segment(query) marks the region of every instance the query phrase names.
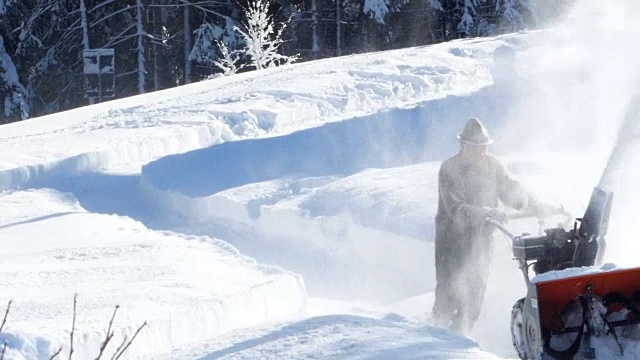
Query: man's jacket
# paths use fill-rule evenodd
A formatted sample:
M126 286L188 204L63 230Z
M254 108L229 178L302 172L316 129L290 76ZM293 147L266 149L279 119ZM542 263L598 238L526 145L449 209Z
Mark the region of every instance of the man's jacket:
M476 242L491 237L494 230L492 226L485 224L486 217L491 209L497 207L500 201L510 207L517 209L527 207L529 201L534 201L519 183L512 176L506 167L494 155L489 154L481 161L477 163L467 164L462 160L462 155L459 153L441 163L439 174L439 200L436 218L436 245L458 248L468 245L480 245Z

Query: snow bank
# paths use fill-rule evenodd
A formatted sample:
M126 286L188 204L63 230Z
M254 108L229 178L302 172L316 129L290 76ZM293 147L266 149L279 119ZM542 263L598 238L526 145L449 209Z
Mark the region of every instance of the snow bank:
M9 342L5 359L24 359L49 358L58 348L63 348L62 359L67 357L74 293L78 294L77 317L75 331L75 358L94 358L97 354L115 306L120 305L114 324L115 337L107 349L107 355L113 352L125 336L131 337L136 328L146 321L148 326L143 329L127 353L129 358L166 352L178 347L197 343L232 330L296 316L305 309L306 291L301 277L276 267L260 265L221 240L149 230L139 223L127 218L86 213L72 197L52 191L41 190L1 194L0 213L5 214L0 225L0 246L4 249L0 256L0 301L14 300L6 327L0 335L0 340ZM7 209L37 203L42 212L19 213Z
M267 181L290 175L317 177L329 175L349 175L368 168L386 168L420 162L430 159L431 155L427 147L430 132L432 125L430 118L423 116L430 108L421 108L409 110L396 110L357 119L335 123L286 135L264 139L256 139L232 142L184 153L164 157L144 166L142 170L142 177L146 182L160 190L177 192L194 198L211 195L220 191L250 183Z
M332 59L225 77L146 95L106 103L3 126L0 136L0 189L32 185L57 176L131 167L137 172L141 164L169 154L180 153L232 140L285 134L335 121L369 115L395 107L412 107L426 101L470 93L491 84L492 51L507 41L500 38L463 43L442 44L436 46L343 57L338 61ZM464 46L465 52L454 51L457 46ZM67 146L72 137L74 146Z

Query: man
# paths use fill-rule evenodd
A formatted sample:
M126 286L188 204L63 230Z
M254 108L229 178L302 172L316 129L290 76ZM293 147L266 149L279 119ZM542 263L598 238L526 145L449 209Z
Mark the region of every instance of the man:
M447 327L461 334L468 334L479 315L482 307L493 247L492 243L494 227L486 222L488 218L504 223L507 217L506 212L498 207L499 202L514 209L530 211L539 217L545 218L553 214L555 209L538 201L525 190L511 175L505 166L493 155L488 152L488 146L493 142L481 121L472 117L458 136L461 147L460 152L442 163L439 173L439 202L435 222L436 234L435 241L436 287L433 317L438 325Z

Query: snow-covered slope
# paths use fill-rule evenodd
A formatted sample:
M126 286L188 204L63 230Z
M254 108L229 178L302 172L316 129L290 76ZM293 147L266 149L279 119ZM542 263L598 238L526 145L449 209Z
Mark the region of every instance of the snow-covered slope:
M424 101L472 92L491 83L490 69L492 51L504 41L482 40L459 49L455 43L419 49L407 49L361 56L350 56L243 74L93 106L60 113L25 122L7 125L0 136L0 152L6 156L1 163L0 184L5 189L55 176L121 168L127 166L137 169L139 165L164 155L196 149L231 140L287 133L347 118L371 114L394 107L412 107ZM74 138L73 147L67 144L69 138ZM100 133L100 140L96 141L96 133ZM466 81L471 76L475 81Z

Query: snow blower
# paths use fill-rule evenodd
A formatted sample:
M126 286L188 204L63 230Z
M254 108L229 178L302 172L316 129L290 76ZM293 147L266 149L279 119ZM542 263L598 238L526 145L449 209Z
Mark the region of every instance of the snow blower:
M640 268L629 269L601 268L593 267L604 250L604 236L606 235L613 194L595 187L583 217L572 220L574 227L567 231L563 226L545 229L542 235L512 235L504 225L494 221L487 220L512 239L512 249L527 286L527 296L516 302L512 309L511 330L514 347L521 359L595 359L598 353L591 343L594 337L608 336L618 352L623 355L623 336L640 322ZM530 266L536 275L532 280L529 276ZM510 218L525 217L521 214Z

